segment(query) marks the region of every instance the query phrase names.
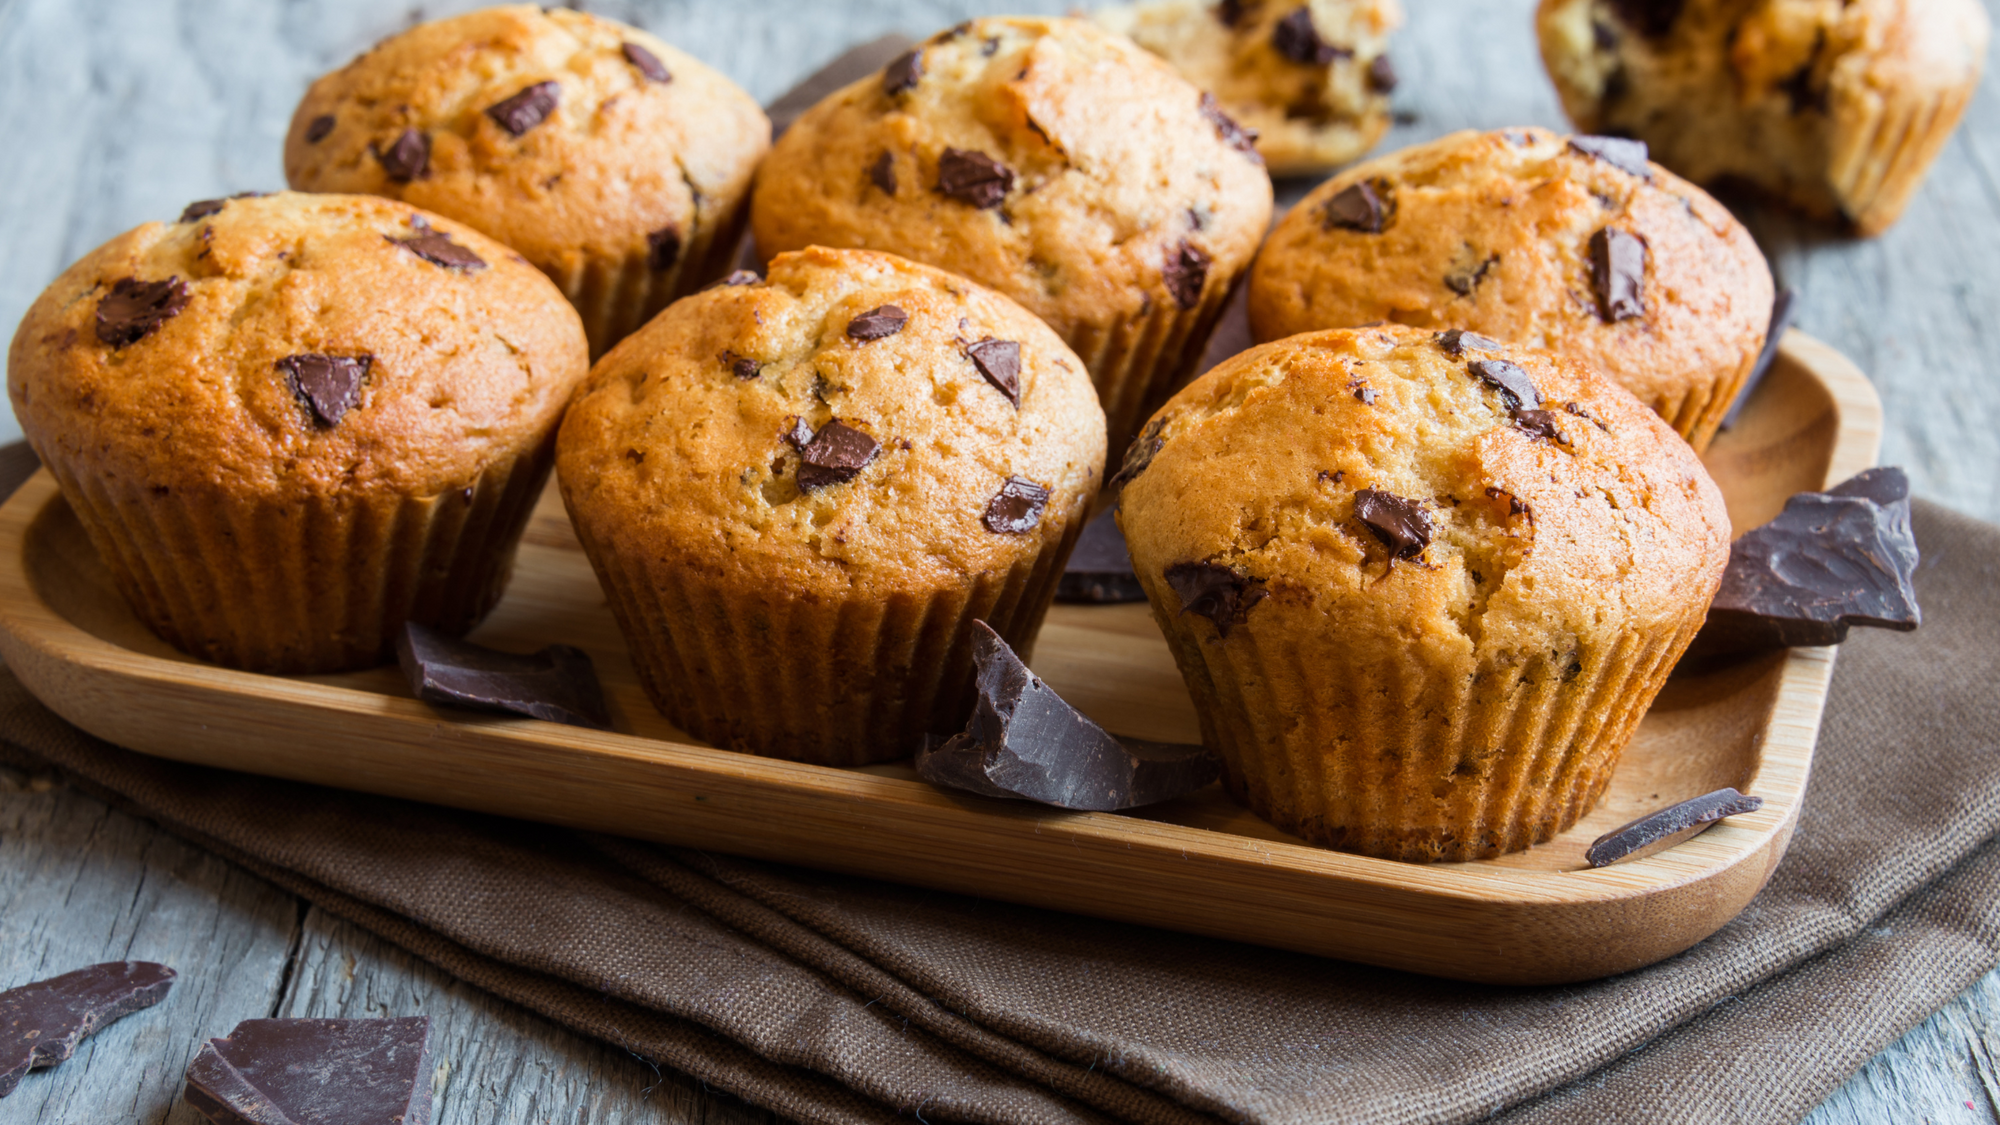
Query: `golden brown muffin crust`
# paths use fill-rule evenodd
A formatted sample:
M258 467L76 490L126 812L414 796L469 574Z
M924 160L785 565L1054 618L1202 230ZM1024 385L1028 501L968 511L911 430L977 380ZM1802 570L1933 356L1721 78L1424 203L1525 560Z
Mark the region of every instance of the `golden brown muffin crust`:
M156 489L223 489L272 493L433 495L466 486L488 464L533 446L556 419L588 364L577 314L547 279L504 246L462 225L372 196L282 194L233 200L195 221L146 224L109 241L65 271L32 306L9 351L9 390L24 428L45 457L56 446L105 475L147 481ZM186 305L143 337L115 348L98 337L98 315L115 284L126 278L185 285ZM278 361L307 354L371 358L356 404L330 426L320 422ZM444 236L485 263L479 268L448 268L425 259L401 242L428 233Z

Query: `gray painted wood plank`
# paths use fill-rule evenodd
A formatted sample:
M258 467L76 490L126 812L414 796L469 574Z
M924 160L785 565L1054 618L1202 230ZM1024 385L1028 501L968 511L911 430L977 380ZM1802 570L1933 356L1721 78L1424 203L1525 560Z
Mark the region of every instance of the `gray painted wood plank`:
M2000 1120L2000 971L1990 974L1869 1063L1849 1083L1825 1101L1806 1120L1806 1125L1869 1125L1890 1121L1925 1121L1941 1125L1989 1125Z

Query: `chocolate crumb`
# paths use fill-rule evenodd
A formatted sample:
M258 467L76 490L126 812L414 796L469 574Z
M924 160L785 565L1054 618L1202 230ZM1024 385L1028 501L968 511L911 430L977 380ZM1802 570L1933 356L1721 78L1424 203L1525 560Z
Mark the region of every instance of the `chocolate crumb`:
M1645 141L1619 137L1587 135L1577 135L1569 138L1568 147L1645 180L1651 181L1652 173L1648 158L1648 147Z
M1471 374L1499 392L1507 408L1512 411L1537 409L1541 404L1541 398L1529 375L1520 366L1505 360L1477 360L1468 365Z
M170 967L151 962L126 961L97 964L0 992L0 1099L10 1094L29 1070L55 1066L71 1057L80 1042L98 1030L134 1012L153 1006L166 997L177 975Z
M1282 56L1300 64L1325 66L1342 57L1351 57L1353 51L1327 43L1321 38L1313 21L1310 7L1302 5L1275 24L1271 40L1273 48Z
M668 226L647 234L648 252L647 260L649 268L655 272L664 272L671 269L679 262L683 247L682 235L676 227Z
M868 173L872 183L885 194L891 197L896 196L897 186L893 155L885 149L871 166Z
M96 334L100 341L115 348L124 347L146 337L184 309L189 299L188 287L177 276L161 281L146 282L129 277L118 280L107 295L100 299L95 312Z
M422 232L413 236L401 238L389 237L389 241L408 250L417 256L438 266L463 272L474 272L486 268L488 264L471 250L454 242L448 233L435 230L413 218L412 223Z
M1323 228L1328 229L1339 228L1374 234L1380 234L1385 227L1386 213L1383 199L1372 184L1364 181L1349 186L1332 197L1325 205L1323 211Z
M998 206L1012 188L1016 174L1005 165L991 157L979 152L945 148L939 162L939 192L979 209L990 209Z
M663 84L672 82L673 77L670 71L656 55L644 46L634 42L624 42L621 48L623 55L644 77L653 82Z
M1362 489L1355 493L1355 515L1391 553L1393 559L1410 559L1419 556L1431 541L1432 525L1428 515L1416 502L1377 489Z
M1219 637L1226 638L1233 626L1245 622L1248 611L1268 595L1261 579L1252 578L1243 570L1210 562L1184 562L1165 567L1164 578L1182 603L1181 614L1193 613L1210 619L1216 626Z
M982 517L984 525L995 534L1023 534L1034 529L1038 525L1050 495L1049 490L1038 483L1024 478L1010 476L989 503Z
M1465 330L1452 329L1438 334L1434 339L1442 351L1454 357L1463 357L1467 348L1476 348L1488 351L1498 351L1504 346L1497 341Z
M518 138L542 122L557 108L560 98L560 85L552 80L534 84L485 109L486 115L511 135Z
M918 84L924 73L921 49L915 49L902 54L888 64L883 73L882 88L885 95L893 96L913 88Z
M965 352L988 383L1003 394L1017 410L1020 402L1020 384L1021 354L1018 342L993 339L989 337L966 347Z
M834 419L824 426L800 449L801 463L797 471L797 481L802 491L809 492L850 480L875 459L880 449L879 442L863 432Z
M1516 427L1533 440L1544 440L1560 445L1570 445L1570 441L1562 431L1556 414L1551 411L1540 409L1517 409L1512 411L1510 416Z
M1587 851L1586 858L1593 869L1651 854L1685 841L1720 819L1755 811L1764 806L1763 798L1743 794L1732 788L1724 788L1679 803L1631 822L1598 838Z
M1365 405L1374 405L1377 397L1377 392L1366 385L1364 381L1356 380L1347 384L1353 392L1354 397Z
M1399 77L1390 57L1385 54L1376 57L1369 65L1367 72L1370 87L1376 92L1386 94L1395 90L1399 83Z
M896 305L883 305L857 315L849 321L845 334L852 339L865 342L885 338L899 333L906 325L909 315Z
M340 356L306 353L287 356L276 361L275 366L286 374L288 385L296 397L307 407L315 421L322 429L336 426L345 414L359 403L362 385L374 362L373 355Z
M388 178L394 182L407 183L427 176L430 151L429 137L412 127L405 129L387 149L377 148L376 155Z
M1616 227L1606 227L1593 234L1590 244L1593 284L1598 299L1600 317L1606 324L1641 316L1644 312L1643 290L1645 274L1646 246L1639 237Z
M1184 310L1193 309L1201 300L1211 262L1209 254L1183 239L1177 247L1168 253L1162 265L1162 279L1179 307Z
M304 135L305 141L310 144L316 144L330 134L336 125L336 117L331 114L324 114L313 119L309 124Z
M1254 146L1259 133L1255 129L1244 127L1222 110L1219 103L1211 93L1202 92L1198 104L1198 111L1216 127L1219 136L1228 146L1248 156L1258 163L1263 163L1263 159Z

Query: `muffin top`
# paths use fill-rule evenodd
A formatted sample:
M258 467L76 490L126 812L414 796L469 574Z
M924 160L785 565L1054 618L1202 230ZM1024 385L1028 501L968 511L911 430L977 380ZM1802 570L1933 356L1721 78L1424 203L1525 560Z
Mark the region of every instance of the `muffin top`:
M768 255L816 244L880 249L944 267L1014 298L1069 340L1159 305L1191 309L1228 284L1251 258L1269 223L1273 190L1249 139L1212 101L1159 58L1084 21L990 17L940 33L881 72L834 93L807 112L778 141L758 178L751 219L760 250Z
M674 304L598 362L562 426L556 459L564 497L582 536L754 586L841 597L858 586L874 591L927 590L1000 569L1058 538L1097 488L1104 459L1104 421L1082 362L1045 325L1013 302L949 274L884 254L815 248L774 258L767 282L746 274Z
M1389 326L1302 334L1239 354L1184 388L1156 415L1127 458L1120 516L1137 572L1157 590L1163 577L1187 610L1213 619L1221 636L1300 627L1380 640L1382 653L1353 647L1356 660L1393 659L1410 647L1436 662L1573 649L1576 638L1638 628L1700 620L1729 555L1730 526L1721 494L1689 446L1627 394L1580 365L1457 332L1436 333Z
M1097 10L1092 20L1170 61L1190 81L1214 94L1226 112L1257 134L1256 147L1276 176L1325 170L1358 159L1379 140L1389 126L1389 95L1398 79L1387 53L1389 34L1404 21L1398 0L1146 0Z
M388 39L312 85L295 112L285 146L285 174L292 185L303 190L368 193L398 198L471 224L561 277L579 268L585 256L615 258L683 245L697 225L719 221L717 200L740 198L769 143L770 124L754 100L722 75L642 31L578 11L513 4L423 24Z
M1458 133L1355 166L1317 188L1278 224L1251 274L1249 308L1254 336L1265 341L1315 329L1386 321L1430 328L1460 328L1516 344L1548 349L1612 378L1662 414L1673 414L1689 391L1747 371L1762 347L1770 321L1774 288L1768 266L1746 229L1706 193L1645 159L1643 144L1606 138L1564 137L1538 128Z
M9 390L18 416L38 451L59 449L108 473L148 481L157 489L203 488L320 495L364 491L427 496L466 486L489 464L541 440L588 369L585 341L576 313L547 278L499 243L459 224L380 197L284 194L192 204L177 223L147 223L104 244L65 271L30 308L8 351Z

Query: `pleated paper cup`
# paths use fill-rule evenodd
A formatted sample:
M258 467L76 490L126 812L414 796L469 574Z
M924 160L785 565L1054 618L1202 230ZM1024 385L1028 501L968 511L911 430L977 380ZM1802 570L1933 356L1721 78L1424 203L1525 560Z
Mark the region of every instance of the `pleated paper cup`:
M1136 315L1102 325L1087 325L1072 333L1066 342L1085 361L1106 416L1107 439L1114 461L1137 435L1142 424L1172 393L1194 375L1208 340L1236 288L1247 276L1247 270L1226 285L1208 285L1200 302L1188 310L1155 298Z
M724 208L717 221L697 224L671 263L657 269L652 249L642 241L631 252L621 256L595 255L580 250L560 264L538 263L575 307L582 319L593 361L673 302L727 275L736 262L748 214L747 193Z
M1829 186L1860 234L1871 236L1883 232L1898 219L1962 117L1976 89L1978 76L1976 70L1967 83L1946 88L1873 88L1835 91L1840 128L1834 132L1827 176Z

